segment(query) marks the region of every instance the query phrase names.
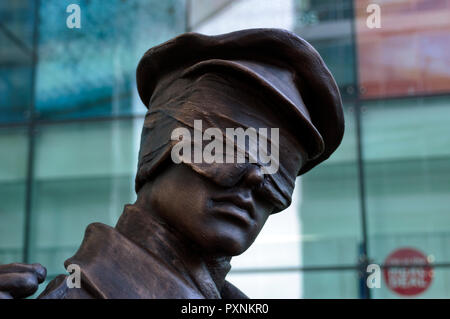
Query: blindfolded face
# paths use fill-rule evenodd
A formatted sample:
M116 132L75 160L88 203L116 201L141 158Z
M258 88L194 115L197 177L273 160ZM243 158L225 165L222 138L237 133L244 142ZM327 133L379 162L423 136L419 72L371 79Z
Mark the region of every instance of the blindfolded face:
M297 138L291 133L284 120L276 113L277 107L265 101L263 96L245 83L229 80L226 76L207 73L195 79L179 79L170 85L173 90L166 90L153 100L145 121L142 136L137 184L137 188L152 174L157 166L170 157L176 163L183 162L200 175L221 187L232 187L238 184L250 167L258 167L263 173L263 179L258 188L259 194L274 205L273 212L278 212L289 206L297 174L303 162L304 152ZM239 137L227 135L227 129L247 133L252 131L256 134L244 134L244 143L239 143ZM222 158L222 161L212 161L205 157L205 152L217 159ZM210 146L214 142L222 143L222 148ZM184 134L174 133L183 128ZM196 160L196 149L201 158ZM217 133L212 137L207 131ZM179 146L184 142L185 148ZM227 162L227 157L233 159ZM201 128L197 127L200 122Z

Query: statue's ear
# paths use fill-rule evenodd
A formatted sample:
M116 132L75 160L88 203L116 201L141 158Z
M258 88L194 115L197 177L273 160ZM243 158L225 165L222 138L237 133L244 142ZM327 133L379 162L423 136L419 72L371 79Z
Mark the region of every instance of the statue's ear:
M166 157L160 164L154 165L149 169L147 169L146 164L141 165L145 167L138 168L138 172L136 177L135 186L136 193L139 194L141 190L146 184L151 183L157 178L165 171L169 169L175 165L172 161L170 157Z
M175 165L172 161L170 157L168 158L167 158L163 161L157 166L149 177L147 182L151 182L160 176L164 172L174 167L172 166Z

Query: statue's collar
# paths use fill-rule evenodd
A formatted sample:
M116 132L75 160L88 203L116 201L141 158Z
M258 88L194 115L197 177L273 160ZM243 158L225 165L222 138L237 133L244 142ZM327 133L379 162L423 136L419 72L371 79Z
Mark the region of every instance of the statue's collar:
M224 283L226 275L231 267L228 259L208 258L197 251L195 247L182 238L168 225L148 212L143 211L134 205L126 205L124 211L119 220L116 226L116 230L139 246L157 257L181 274L194 284L202 293L213 294L218 293L221 289Z
M82 287L88 291L96 298L187 298L191 299L204 298L211 299L237 295L241 298L241 292L223 279L230 267L223 263L218 263L222 266L211 265L200 257L163 224L148 216L142 211L128 204L115 229L99 222L91 224L87 227L82 244L74 256L65 261L65 267L75 263L80 267Z

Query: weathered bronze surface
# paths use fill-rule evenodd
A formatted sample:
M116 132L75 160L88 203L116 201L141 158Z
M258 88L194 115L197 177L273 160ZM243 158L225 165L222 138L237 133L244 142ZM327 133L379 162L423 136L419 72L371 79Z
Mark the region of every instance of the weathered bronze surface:
M339 145L343 135L344 123L340 96L336 83L317 52L305 41L290 32L276 29L252 29L216 36L187 33L149 50L142 59L137 69L137 81L140 97L148 109L142 133L136 184L137 199L134 204L127 205L115 228L99 223L88 225L83 242L74 256L65 261L65 267L75 263L81 270L81 288L69 288L66 283L67 275L60 275L50 282L39 298L246 298L241 291L224 279L230 268L230 257L241 254L253 243L269 216L289 206L294 188L295 179L329 157ZM173 163L171 151L177 141L170 139L174 128L183 127L194 134L194 120L202 120L202 130L213 128L279 128L279 170L274 174L263 174L261 162L229 163ZM39 265L10 264L0 266L0 298L19 298L32 294L45 277L45 268Z

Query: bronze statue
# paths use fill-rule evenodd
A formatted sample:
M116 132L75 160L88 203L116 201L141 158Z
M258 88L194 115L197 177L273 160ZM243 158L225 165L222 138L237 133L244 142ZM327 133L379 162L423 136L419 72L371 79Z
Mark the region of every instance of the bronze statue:
M148 109L142 133L136 182L137 201L126 206L115 228L99 223L88 225L82 244L76 254L65 262L65 267L75 263L81 270L81 288L68 288L66 274L56 277L39 297L44 298L247 298L241 291L225 280L231 257L241 254L253 243L269 216L289 206L296 178L328 158L341 142L344 126L341 98L335 81L318 53L307 42L290 32L277 29L250 29L217 36L187 33L146 51L137 68L137 81L140 97ZM271 143L272 159L276 169L268 173L267 166L255 152L241 146L232 137L231 148L215 148L212 157L232 151L231 161L198 161L184 149L175 156L173 150L180 141L174 130L181 129L194 135L214 129L224 133L227 128L254 128L260 136L272 128L278 129L265 136ZM45 268L39 265L10 264L0 266L0 298L21 297L32 294L45 277ZM210 137L183 145L202 148ZM261 139L253 138L254 145L261 148ZM249 134L245 147L253 142ZM236 160L240 155L245 161Z

